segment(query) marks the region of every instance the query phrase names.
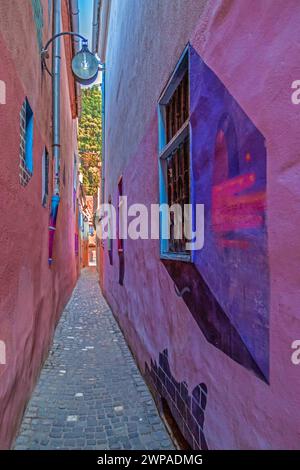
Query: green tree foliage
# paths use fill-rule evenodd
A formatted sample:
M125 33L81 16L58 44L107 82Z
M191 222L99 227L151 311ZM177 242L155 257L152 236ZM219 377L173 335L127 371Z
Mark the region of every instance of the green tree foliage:
M83 184L87 195L96 195L99 184L101 161L102 139L101 106L101 91L98 85L88 88L82 89L82 111L79 126L79 152L81 159L81 171L83 175Z

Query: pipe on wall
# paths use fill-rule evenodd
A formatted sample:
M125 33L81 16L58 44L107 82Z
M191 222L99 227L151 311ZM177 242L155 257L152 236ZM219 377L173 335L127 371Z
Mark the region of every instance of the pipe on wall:
M70 0L69 5L70 5L71 19L71 27L73 32L75 33L79 33L79 9L78 0ZM81 103L80 99L81 95L81 89L80 84L76 82L75 86L76 88L76 95L77 113L78 117L80 117L81 111ZM80 47L80 39L77 37L73 37L72 40L73 40L73 44L74 54L75 54L79 51Z
M53 43L52 66L52 98L53 120L52 124L53 142L54 176L54 194L59 196L60 192L60 86L61 64L61 49L60 38L56 38ZM61 0L54 0L53 9L53 36L61 32Z
M50 266L52 263L52 256L58 209L60 200L60 77L61 55L60 37L54 40L52 52L52 144L54 176L54 189L51 204L49 227L49 255L48 260ZM61 32L61 0L54 0L53 5L53 36Z
M72 31L76 33L79 33L79 11L78 0L70 0L70 4L71 22ZM80 40L78 37L74 37L73 40L74 51L75 55L79 50L80 46Z
M98 54L101 62L105 64L106 58L105 59L106 54L107 40L109 24L111 7L111 0L94 0L94 7L93 30L93 52Z
M99 35L100 21L100 14L101 0L94 0L93 15L93 19L92 40L92 52L97 54L98 50Z

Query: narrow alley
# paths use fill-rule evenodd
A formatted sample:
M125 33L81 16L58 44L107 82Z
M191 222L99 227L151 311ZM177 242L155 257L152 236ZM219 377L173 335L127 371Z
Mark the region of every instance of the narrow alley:
M100 292L95 268L85 268L82 273L71 299L65 309L57 328L52 349L41 373L40 378L26 411L20 433L15 445L15 450L36 449L161 449L168 450L174 447L157 410L151 395L138 369L112 313Z
M4 469L7 458L23 465L70 465L80 466L117 464L131 470L146 464L210 464L263 463L260 451L274 452L274 463L288 464L285 450L298 451L298 460L290 465L298 469L300 461L300 150L300 58L300 0L256 0L222 0L0 0L0 464Z

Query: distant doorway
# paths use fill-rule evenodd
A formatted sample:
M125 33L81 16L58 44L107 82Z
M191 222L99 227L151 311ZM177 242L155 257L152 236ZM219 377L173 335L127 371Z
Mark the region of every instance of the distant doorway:
M96 249L92 248L94 249L89 249L89 266L96 266Z

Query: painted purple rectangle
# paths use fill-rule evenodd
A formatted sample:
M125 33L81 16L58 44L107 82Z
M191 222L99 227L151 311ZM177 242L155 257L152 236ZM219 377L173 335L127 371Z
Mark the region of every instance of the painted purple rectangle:
M204 62L192 47L190 53L190 88L193 191L194 203L205 204L205 241L203 249L195 253L195 265L208 287L225 313L230 323L237 331L249 352L267 379L269 371L269 273L267 257L267 240L265 199L266 183L266 151L264 137L252 122L216 75Z

